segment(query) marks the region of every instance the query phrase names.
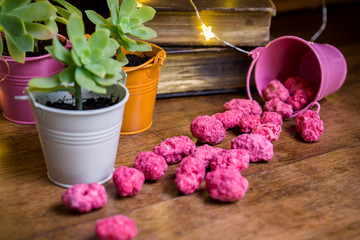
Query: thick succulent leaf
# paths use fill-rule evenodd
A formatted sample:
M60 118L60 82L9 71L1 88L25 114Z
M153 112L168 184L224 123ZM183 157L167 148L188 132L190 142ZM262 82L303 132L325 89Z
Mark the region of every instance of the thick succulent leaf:
M58 6L54 6L57 10L57 12L56 13L60 16L66 19L68 19L70 17L71 13L66 9L62 7Z
M32 0L3 0L2 2L2 6L4 6L4 12L9 12L17 8L25 5L29 3Z
M24 51L20 51L17 47L7 35L5 34L6 41L8 50L10 55L14 60L18 62L23 63L25 62L25 53Z
M58 75L54 75L50 77L40 77L34 78L29 81L28 86L33 89L50 89L58 87L60 84L59 80L58 79Z
M130 30L130 34L136 37L141 39L146 40L153 38L157 36L155 31L153 29L143 26L139 27L137 27Z
M155 15L156 12L152 7L146 6L140 8L135 10L131 15L131 16L129 17L138 19L143 23L144 23L153 19Z
M20 36L14 36L5 32L9 39L11 39L12 43L16 45L17 49L24 52L29 51L33 51L34 45L34 40L30 33Z
M93 23L97 25L98 24L106 24L104 25L108 24L107 20L100 15L95 12L96 11L90 10L86 10L85 12L89 20Z
M59 78L60 82L66 86L67 86L74 83L74 79L76 66L75 65L71 65L66 68L60 73L59 74Z
M63 46L57 38L53 38L53 42L52 46L48 46L44 48L51 54L53 58L68 65L72 64L73 62L70 52L64 47Z
M118 61L114 59L108 58L110 59L106 59L102 64L107 74L114 75L118 74L118 73L122 67L122 64Z
M95 31L96 29L96 31L101 29L105 29L109 31L110 33L110 35L116 35L117 33L117 27L113 25L107 24L97 24L96 27Z
M28 5L24 7L16 9L17 10L12 11L12 14L16 15L21 17L23 21L43 21L49 18L56 13L56 8L49 3L50 2L43 1L39 1L41 2L35 2Z
M128 24L130 28L132 28L138 26L142 24L142 21L140 19L136 18L130 18L130 20Z
M120 7L120 14L123 13L123 16L130 16L137 8L137 1L135 0L123 0L123 1Z
M80 16L82 16L82 12L74 6L66 1L64 0L52 0L58 3L62 6L66 8L70 13L75 13L79 15Z
M120 66L124 66L128 64L128 60L124 54L122 53L118 53L116 56L116 60L122 65Z
M98 85L103 86L110 86L116 84L120 79L120 75L113 75L109 76L106 76L106 78L103 78L97 77L94 79Z
M77 14L73 13L70 17L67 26L67 32L71 43L73 43L73 40L76 38L84 38L85 42L86 41L85 34L85 29L84 24L82 20L82 17Z
M137 45L135 40L135 43L131 43L127 42L124 41L122 47L131 52L134 52L138 50L138 45Z
M113 4L118 11L119 8L119 0L107 0L108 9L112 9Z
M70 54L73 62L76 66L81 67L82 67L82 63L81 63L79 58L76 54L75 51L70 51Z
M102 49L103 57L104 58L106 58L113 57L116 53L120 46L116 40L111 38L108 41L108 43L105 48Z
M2 56L3 50L3 42L4 41L0 40L0 56Z
M151 51L152 49L151 45L147 43L137 41L139 42L137 42L138 48L137 52L138 51L142 52L147 51Z
M106 74L106 71L104 67L100 64L89 64L85 66L85 67L88 71L101 78L104 78Z
M105 94L106 92L106 88L98 85L95 81L93 81L94 76L89 72L85 69L81 68L76 68L75 73L75 79L78 85L90 91L101 94Z
M118 10L116 9L114 5L113 5L111 9L110 8L110 13L112 24L115 25L118 23L119 18L118 14ZM120 15L121 17L121 14Z
M44 22L45 26L47 26L50 30L51 28L51 31L55 34L59 33L58 32L58 28L56 23L55 20L47 20L45 21Z
M51 29L44 25L37 23L25 22L26 31L32 35L35 39L43 40L50 39L54 36L54 34Z
M76 51L75 52L79 57L87 47L87 41L85 35L84 36L74 37L71 39L72 51Z
M100 29L100 30L94 32L88 40L88 47L91 49L99 48L100 49L104 48L107 45L110 33L108 30L104 29Z
M136 41L130 38L125 34L121 33L119 33L120 38L122 42L127 42L132 44L136 44Z
M103 50L99 48L95 48L97 49L91 49L89 53L88 58L89 58L91 63L97 63L102 61L103 57Z
M24 23L20 17L4 14L0 14L0 24L4 29L6 31L10 34L14 36L22 36L26 34L26 29Z

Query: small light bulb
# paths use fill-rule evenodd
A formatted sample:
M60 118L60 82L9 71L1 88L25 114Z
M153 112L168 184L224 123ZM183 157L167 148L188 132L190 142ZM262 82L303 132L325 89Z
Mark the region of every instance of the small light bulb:
M206 26L205 24L201 24L203 25L201 26L203 31L201 34L205 36L206 41L208 41L212 38L215 37L214 33L212 33L211 28L212 28L211 26L207 27Z

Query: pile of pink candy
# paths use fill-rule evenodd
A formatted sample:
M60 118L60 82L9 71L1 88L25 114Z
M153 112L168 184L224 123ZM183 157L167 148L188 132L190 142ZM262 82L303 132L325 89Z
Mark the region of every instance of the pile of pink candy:
M243 197L248 189L249 184L247 180L241 173L248 168L250 162L267 161L273 158L274 152L272 142L278 140L282 129L283 119L291 117L293 110L299 110L309 103L314 97L314 92L305 79L298 77L287 78L284 85L279 80L273 80L263 91L263 96L266 101L264 108L264 113L257 101L246 99L234 99L224 104L224 112L212 115L198 116L191 122L190 129L193 136L203 145L196 147L195 143L188 137L183 135L168 138L153 148L153 151L139 152L135 158L134 167L119 166L113 173L113 182L121 197L134 196L140 192L145 180L156 181L165 175L169 164L179 163L176 169L175 184L179 191L184 194L190 194L195 192L205 179L205 189L212 198L224 202L233 202ZM67 207L82 213L103 207L107 200L106 192L103 186L96 183L75 185L63 193L62 200ZM101 239L117 239L121 240L134 238L137 233L136 222L125 216L118 214L98 221L95 228L96 235ZM296 116L296 128L306 142L318 141L323 131L323 123L316 111L307 110ZM231 140L231 149L223 149L209 145L217 145L225 139L227 130L237 128L243 133Z

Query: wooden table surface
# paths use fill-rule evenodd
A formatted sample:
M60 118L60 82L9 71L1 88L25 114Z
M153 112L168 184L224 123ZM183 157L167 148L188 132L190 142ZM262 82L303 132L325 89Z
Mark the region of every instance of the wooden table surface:
M60 196L65 189L52 184L47 178L45 165L35 125L14 124L0 117L0 239L95 239L94 228L96 220L121 213L134 219L138 227L138 239L323 239L360 239L360 233L360 93L360 49L358 25L349 26L348 22L359 22L359 3L355 7L334 9L329 9L329 16L336 15L340 11L345 19L329 17L329 26L320 38L318 42L326 42L334 45L342 51L348 63L348 75L345 83L340 90L320 101L321 107L320 115L325 124L325 130L319 141L314 143L305 143L296 132L294 119L285 121L280 138L274 145L274 158L266 163L251 163L249 168L243 172L250 185L245 197L234 203L222 203L211 199L206 192L203 183L198 191L188 196L180 194L174 183L176 164L170 166L165 176L155 183L146 182L138 196L124 198L120 197L112 181L104 183L109 199L104 208L85 214L78 214L69 210L61 204ZM245 93L224 94L164 99L157 100L151 128L142 134L120 137L116 166L132 166L137 153L141 151L151 151L153 147L167 138L180 135L187 135L195 141L189 130L190 123L197 115L209 115L223 110L223 104L233 98L246 98ZM288 19L291 15L280 15L274 18L272 33L274 37L286 34L297 34L308 39L314 31L299 32L287 21L278 21L279 18ZM217 146L226 149L230 148L230 140L236 136L235 132L228 131L226 139ZM304 18L294 22L299 24L303 23Z

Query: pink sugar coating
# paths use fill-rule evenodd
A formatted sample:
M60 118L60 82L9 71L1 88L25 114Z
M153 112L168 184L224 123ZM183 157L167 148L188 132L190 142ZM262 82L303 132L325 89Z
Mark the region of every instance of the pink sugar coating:
M299 89L295 91L294 95L289 97L286 102L286 103L291 105L293 106L293 110L298 110L302 108L312 101L311 100L314 98L315 93L313 89L311 88L307 88L303 89Z
M295 91L299 89L303 89L309 87L311 87L310 81L306 79L299 76L294 76L296 77L290 77L285 80L284 85L288 90L290 95L290 96L294 95Z
M297 130L301 135L305 142L313 142L318 141L324 130L324 127L323 122L320 118L320 117L316 111L308 110L307 110L300 114L296 117L296 128Z
M249 167L250 157L248 150L244 149L230 149L228 150L223 150L218 154L213 157L210 163L210 167L211 171L214 171L220 169L228 168L232 168L237 170L241 172Z
M280 114L284 118L288 118L292 115L293 111L292 105L284 103L284 102L277 98L275 98L265 102L264 109L264 111L276 112Z
M231 144L231 148L234 149L246 149L249 151L250 157L250 162L267 161L268 161L273 157L274 153L273 148L273 144L263 136L259 134L256 134L252 133L250 134L244 134L240 135L237 137L232 139Z
M191 155L192 153L196 148L195 144L190 138L186 136L181 135L179 136L173 137L165 139L165 140L158 145L153 148L153 152L156 154L161 156L165 158L165 159L168 164L172 164L176 163L180 161L185 157Z
M205 167L202 161L196 158L189 156L183 159L180 163L176 170L176 172L175 183L178 189L184 194L190 194L196 191L199 187L201 183L205 176Z
M249 184L246 178L242 176L240 172L237 170L229 168L230 169L221 169L207 173L205 178L206 184L205 186L206 190L212 198L224 202L233 202L243 197L247 191Z
M211 159L212 159L214 155L218 154L219 152L223 150L223 149L217 147L213 147L207 144L205 144L201 146L196 148L197 149L193 152L192 156L202 161L206 169L207 167L208 169Z
M270 123L265 123L267 124L261 124L251 133L254 133L259 134L263 136L268 140L272 142L273 141L275 141L279 139L281 130L282 130L280 125L278 125Z
M95 229L95 234L102 240L129 240L134 239L137 234L137 231L136 222L132 219L123 215L119 214L115 215L107 218L101 219L96 222Z
M133 196L139 193L144 183L145 179L144 174L140 171L134 168L132 168L124 166L120 166L114 171L113 176L113 181L118 190L120 196L124 197L129 196Z
M247 115L242 118L239 125L240 129L243 133L247 133L251 132L255 129L256 129L259 124L261 124L260 116L258 115Z
M263 124L270 123L275 124L281 126L282 126L283 122L282 117L282 115L276 112L264 111L262 116L261 119L261 123Z
M269 83L262 91L263 96L266 101L267 101L274 98L279 98L280 100L285 102L289 97L289 92L287 88L278 80L273 80L269 82Z
M239 110L243 111L244 115L260 115L262 114L262 110L261 107L257 101L248 99L232 99L224 104L224 107L225 111L232 110Z
M158 180L163 176L164 176L167 170L168 166L168 165L163 157L155 154L155 153L148 151L150 152L139 152L136 157L134 162L135 168L139 170L144 173L145 179L154 181Z
M235 127L238 126L241 120L244 115L243 111L239 110L229 110L222 113L217 113L211 116L212 117L214 117L222 122L225 129L230 129Z
M106 204L107 200L107 196L105 188L101 185L95 182L88 184L76 184L71 187L64 192L61 196L62 201L64 205L73 210L77 211L81 213L89 212L92 210L102 208Z
M203 116L199 116L195 118L192 122L190 126L190 130L193 136L201 143L208 143L212 145L215 145L223 141L226 136L226 130L223 126L222 122L214 118L207 115Z

